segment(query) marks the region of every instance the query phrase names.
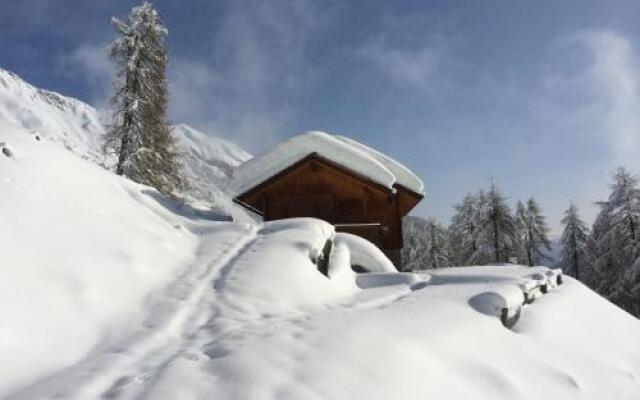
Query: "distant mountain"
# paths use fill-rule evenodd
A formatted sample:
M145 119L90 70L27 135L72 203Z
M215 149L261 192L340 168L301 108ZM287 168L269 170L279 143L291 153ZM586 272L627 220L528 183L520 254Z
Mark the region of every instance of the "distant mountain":
M103 139L110 116L107 112L96 109L82 101L53 92L34 87L13 73L0 68L0 118L20 127L47 140L60 143L71 151L88 160L104 166L110 164L101 151ZM172 126L172 131L184 156L184 171L190 187L184 194L235 216L245 213L233 205L227 182L231 169L251 157L249 153L229 141L203 133L183 124Z
M191 183L189 193L199 199L206 199L215 198L221 192L229 195L228 179L234 167L249 159L251 155L235 144L223 139L207 135L184 124L172 126L172 132L178 143L184 155L183 162L186 174Z

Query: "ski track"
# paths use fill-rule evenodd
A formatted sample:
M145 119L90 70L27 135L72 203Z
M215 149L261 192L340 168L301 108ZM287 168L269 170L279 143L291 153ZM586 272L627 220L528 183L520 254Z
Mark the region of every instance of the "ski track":
M131 385L143 383L151 379L154 369L179 355L191 333L198 328L206 317L211 317L207 304L211 299L211 288L216 276L254 241L258 230L257 226L221 223L217 230L215 225L211 232L205 233L209 237L200 244L195 265L187 267L185 272L159 293L154 294L152 298L163 299L154 305L140 328L123 340L104 349L96 349L83 360L25 389L7 397L12 400L51 399L76 399L81 400L101 398L106 399L124 398L126 388ZM232 226L237 230L232 238L228 233ZM221 233L221 238L215 239Z
M223 290L227 281L233 274L235 266L245 253L260 251L261 243L271 232L255 225L219 223L208 226L192 226L191 230L203 236L194 265L190 266L168 286L151 297L154 305L140 328L122 340L105 348L95 350L81 361L8 397L9 400L54 399L94 399L119 400L145 398L146 392L172 361L183 358L194 361L204 357L211 359L223 357L252 340L269 336L285 328L298 338L315 322L334 313L351 313L387 307L411 295L414 289L402 284L365 290L336 302L315 309L280 315L243 316L226 295ZM228 234L230 230L236 230L232 236Z

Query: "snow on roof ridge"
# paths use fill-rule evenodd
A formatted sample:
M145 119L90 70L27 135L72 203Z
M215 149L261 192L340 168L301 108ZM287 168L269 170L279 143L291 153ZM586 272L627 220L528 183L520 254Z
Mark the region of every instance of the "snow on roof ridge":
M395 175L398 184L417 193L424 195L425 193L425 186L422 180L406 166L394 159L366 145L345 136L339 135L335 135L336 138L349 144L359 148L368 153L373 157L377 159Z
M424 186L421 181L405 167L386 156L355 141L320 131L308 131L292 137L259 154L237 167L233 173L232 186L238 194L244 193L311 154L315 153L350 170L390 189L397 183L413 191L422 194L424 190Z

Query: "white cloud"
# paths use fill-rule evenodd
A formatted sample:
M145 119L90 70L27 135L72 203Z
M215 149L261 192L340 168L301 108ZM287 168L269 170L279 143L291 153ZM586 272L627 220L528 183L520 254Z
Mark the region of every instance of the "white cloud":
M558 157L562 157L560 174L566 177L567 184L554 188L557 203L551 211L555 220L559 221L564 204L569 198L578 204L587 220L593 220L598 211L592 202L606 198L611 171L617 166L624 165L636 173L640 172L640 68L637 50L629 39L620 33L608 30L586 30L559 38L551 47L552 56L540 86L522 94L531 113L538 121L542 121L540 135L552 136L550 145L561 147L551 150Z
M92 45L86 44L78 47L70 54L63 56L59 61L59 68L66 74L82 74L89 86L91 93L91 102L98 107L105 107L111 94L111 84L114 74L114 66L108 58L107 52L104 45Z
M584 76L592 95L592 101L599 112L600 126L602 130L602 134L611 149L614 162L628 166L636 170L640 169L640 65L636 51L629 40L620 34L608 31L592 31L583 33L577 39L588 51L591 59L590 64L584 72Z
M317 71L307 58L308 42L312 34L316 35L329 25L336 5L327 1L320 5L308 0L288 1L269 3L257 0L239 2L230 0L221 5L222 15L217 25L212 25L210 32L202 32L203 39L211 44L209 53L189 54L189 46L178 56L169 53L169 117L172 122L190 124L209 132L227 137L251 150L258 150L293 132L286 131L288 124L295 122L297 102L307 89L313 85ZM92 102L103 107L110 94L113 68L104 51L104 45L97 46L88 44L79 47L60 61L60 66L69 72L82 74L90 86Z
M604 144L610 163L609 168L624 165L636 171L640 171L640 81L640 62L638 51L629 39L618 33L607 30L587 30L560 39L555 47L561 51L560 58L555 60L556 72L547 78L545 84L547 90L544 94L548 104L565 111L563 115L557 116L564 119L572 129L579 130L590 138ZM563 63L571 66L567 69L561 67Z
M419 47L407 49L393 46L386 38L380 37L364 46L359 53L365 62L369 62L393 84L398 86L402 89L413 88L423 89L428 87L433 81L446 56L446 50L442 43L434 42L423 43Z
M309 1L280 2L267 4L261 1L243 2L230 2L220 25L211 40L211 54L198 59L172 59L170 64L171 116L177 121L195 124L201 128L223 135L252 150L259 150L287 135L295 133L286 131L287 125L295 120L295 104L308 88L313 85L316 71L305 56L311 32L317 33L330 16L326 3L322 8Z

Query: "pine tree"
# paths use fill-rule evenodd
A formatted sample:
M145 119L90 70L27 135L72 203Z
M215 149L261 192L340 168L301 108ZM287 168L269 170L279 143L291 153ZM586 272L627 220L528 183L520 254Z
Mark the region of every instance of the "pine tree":
M569 275L573 275L576 279L580 279L581 275L581 271L586 273L585 268L588 256L587 251L588 229L578 214L578 209L574 204L570 204L569 208L567 209L561 222L564 226L561 240L563 245L561 254L563 270Z
M514 250L515 240L515 228L513 219L510 209L495 182L492 182L490 189L486 196L486 201L481 207L479 220L481 229L479 232L483 241L488 245L493 262L498 263L508 262L510 257ZM481 245L478 249L482 249Z
M527 264L526 240L527 222L527 211L525 206L520 199L517 203L516 210L514 217L515 236L515 254L518 264L524 265Z
M548 228L546 222L546 218L542 215L541 210L534 198L530 198L527 202L525 212L523 237L522 242L525 258L526 265L533 266L549 257L543 252L543 248L548 251L551 250L550 243L548 239Z
M474 218L476 228L474 231L473 238L475 246L475 251L471 256L466 265L487 265L494 262L495 257L491 237L491 232L487 228L485 221L488 204L488 196L483 190L479 190L477 197L477 201Z
M640 255L634 263L625 273L622 287L618 296L620 304L623 308L637 317L640 318Z
M426 232L427 233L425 258L423 264L423 268L428 269L435 269L449 267L451 266L447 236L447 230L434 218L427 219Z
M592 255L596 289L599 293L620 305L629 301L629 290L633 274L631 270L635 262L640 256L640 239L638 229L640 221L640 191L637 187L637 178L623 168L619 168L613 174L614 181L611 187L611 192L607 200L599 203L600 211L593 226L592 241L593 246Z
M614 175L615 182L611 185L612 191L608 199L608 203L613 224L620 227L628 238L625 249L625 251L635 259L637 249L636 248L640 239L640 189L638 189L638 179L622 167L617 169Z
M454 206L456 212L452 218L449 229L451 248L451 260L454 265L462 266L471 264L473 260L473 256L477 253L478 247L476 242L477 238L476 236L478 211L479 201L478 197L471 194L467 194L460 203Z
M113 42L110 47L110 55L117 65L118 70L113 99L115 106L113 121L105 142L105 151L117 155L116 174L124 175L137 182L150 185L165 193L169 193L183 186L183 180L181 176L179 154L176 150L174 140L166 123L167 85L165 74L167 59L165 40L167 33L156 10L146 2L139 6L133 8L126 22L113 17L112 22L119 36Z
M427 250L427 240L428 236L426 227L428 222L421 218L412 216L403 217L403 229L404 245L401 251L402 267L402 271L409 271L421 269L426 257Z

